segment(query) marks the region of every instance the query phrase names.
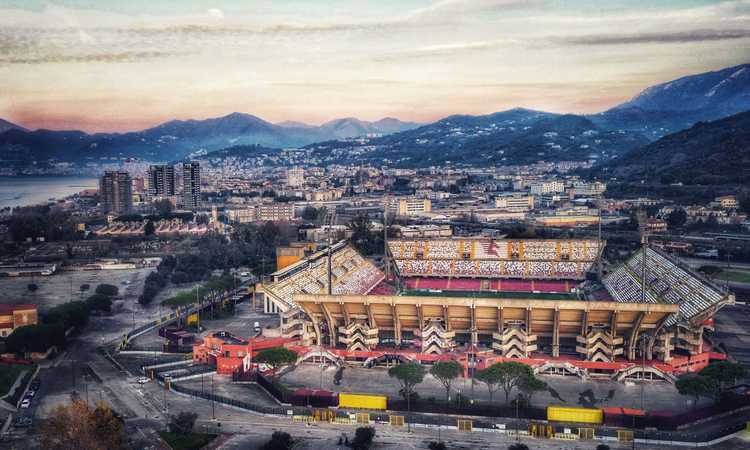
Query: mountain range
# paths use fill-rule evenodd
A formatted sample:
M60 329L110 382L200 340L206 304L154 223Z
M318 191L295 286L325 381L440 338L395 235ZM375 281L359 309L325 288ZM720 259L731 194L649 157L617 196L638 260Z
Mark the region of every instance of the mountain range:
M711 122L700 122L687 129L666 136L654 142L630 152L603 165L598 172L634 181L642 180L659 182L667 184L672 183L714 185L729 184L746 184L750 176L750 112L745 112Z
M558 114L519 108L481 116L455 115L424 125L387 118L372 123L351 118L338 119L316 126L290 121L275 124L249 114L233 113L223 117L201 120L173 120L145 130L123 133L87 133L79 131L28 130L0 119L0 159L4 164L23 166L35 161L52 160L82 162L111 157L167 161L199 156L231 147L233 156L241 156L243 147L255 155L257 148L274 148L305 147L320 163L368 160L381 163L406 166L420 166L450 163L483 164L515 164L546 160L597 160L604 162L623 156L667 135L690 127L698 122L715 120L750 109L750 63L713 72L688 76L648 88L628 101L601 113L588 115Z
M29 130L5 121L0 122L0 159L10 163L24 164L33 161L52 159L79 162L94 159L114 157L127 157L158 161L178 160L185 157L204 154L210 151L238 145L257 145L280 148L303 146L314 142L360 136L392 133L418 127L417 123L400 121L393 118L385 118L373 123L352 118L337 119L317 126L291 122L274 124L249 114L232 113L222 117L200 120L173 120L141 131L122 133L98 133L90 134L79 131Z

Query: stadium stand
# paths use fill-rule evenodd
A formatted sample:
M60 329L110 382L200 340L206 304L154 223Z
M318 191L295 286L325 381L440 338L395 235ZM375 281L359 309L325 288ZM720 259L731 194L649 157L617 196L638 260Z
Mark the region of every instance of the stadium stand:
M293 296L297 294L319 294L328 292L328 250L324 249L306 258L270 275L269 279L261 284L262 291L277 303L278 308L284 311L295 307ZM383 281L384 277L383 273L368 260L364 258L351 246L344 241L332 245L331 270L332 293L337 295L354 294L367 294Z
M681 307L679 313L671 316L666 322L665 326L675 325L680 319L690 321L697 318L702 321L706 312L711 311L728 298L727 292L659 250L648 248L646 255L646 278L645 301L649 303L666 303L677 304ZM642 302L643 249L603 279L603 283L612 297L619 302Z
M454 238L450 239L401 240L389 241L389 250L400 275L404 277L500 278L535 279L583 279L599 256L601 246L598 240L494 240L478 238Z

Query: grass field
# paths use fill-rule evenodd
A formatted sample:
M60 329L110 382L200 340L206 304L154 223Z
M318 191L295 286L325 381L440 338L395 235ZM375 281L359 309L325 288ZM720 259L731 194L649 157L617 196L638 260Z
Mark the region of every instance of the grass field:
M162 431L158 433L164 441L174 450L197 450L203 448L217 436L212 434L193 433L185 435Z
M33 366L14 365L4 364L0 364L0 396L6 395L15 382L18 376L25 370L33 370Z
M574 300L577 298L574 295L561 293L543 293L521 292L512 292L462 291L444 290L437 292L422 290L408 290L403 294L411 296L434 296L457 297L495 298L516 299L531 299L554 300Z
M750 271L738 270L727 270L723 269L713 276L717 279L726 281L746 283L750 283Z

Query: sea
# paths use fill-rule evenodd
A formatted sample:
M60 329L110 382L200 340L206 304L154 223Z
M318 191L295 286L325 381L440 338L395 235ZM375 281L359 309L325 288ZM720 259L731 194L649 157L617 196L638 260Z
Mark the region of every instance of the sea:
M98 187L98 178L81 176L19 176L15 177L0 177L0 209L8 207L25 206L45 203L53 199L58 200L86 189Z

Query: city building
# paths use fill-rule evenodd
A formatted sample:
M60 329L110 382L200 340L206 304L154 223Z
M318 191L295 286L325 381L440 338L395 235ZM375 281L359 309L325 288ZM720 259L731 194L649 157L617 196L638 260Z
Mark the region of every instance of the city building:
M533 210L535 205L534 196L528 195L510 194L495 196L495 207L505 209L511 211L524 211Z
M17 304L13 305L3 304L0 307L0 337L4 338L10 335L16 329L23 326L38 324L38 319L37 306L28 304Z
M197 162L185 162L183 165L183 201L185 209L196 210L200 207L201 197L201 185L200 164Z
M430 212L432 209L432 203L430 199L410 198L392 198L389 203L389 213L398 216L412 216Z
M149 169L148 177L149 195L153 197L170 197L175 195L175 174L174 167L170 165L151 165Z
M294 219L295 208L293 203L269 203L260 205L257 208L257 220L265 222L268 221L290 221Z
M738 208L738 201L734 195L728 195L724 196L716 197L715 202L719 204L722 208L727 209L734 209Z
M132 181L129 173L122 171L107 171L100 179L99 189L103 211L118 214L126 214L130 212L132 208L133 199L132 190Z
M257 220L257 211L255 207L229 209L224 212L228 220L239 223L248 223L253 222Z
M565 184L560 181L548 181L550 182L535 183L530 186L530 193L533 195L539 195L553 193L561 193L565 191Z
M303 185L305 181L305 176L304 169L299 167L294 167L287 170L287 183L289 186L298 187Z

